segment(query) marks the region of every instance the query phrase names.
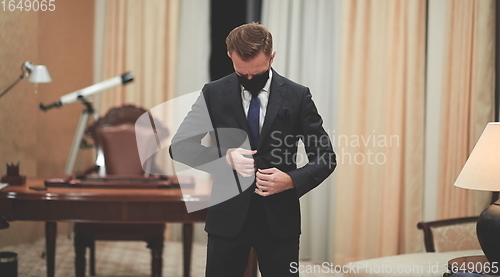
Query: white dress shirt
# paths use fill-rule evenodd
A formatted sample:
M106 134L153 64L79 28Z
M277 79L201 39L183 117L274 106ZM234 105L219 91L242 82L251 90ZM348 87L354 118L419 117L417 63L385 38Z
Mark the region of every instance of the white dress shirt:
M272 76L272 70L269 70L269 78L264 86L261 90L258 95L260 102L259 128L259 131L261 131L264 121L267 109L268 99L269 99L270 87ZM240 85L241 89L242 103L246 117L248 114L248 112L252 96L250 92Z

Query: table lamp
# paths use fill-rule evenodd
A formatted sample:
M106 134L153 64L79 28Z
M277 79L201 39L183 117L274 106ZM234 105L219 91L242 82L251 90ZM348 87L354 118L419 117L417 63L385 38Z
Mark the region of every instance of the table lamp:
M476 190L491 191L495 192L500 190L500 122L489 122L483 132L454 184L457 187ZM491 263L496 262L500 265L500 200L498 200L483 211L478 218L476 229L479 242L484 253L487 258Z
M29 61L25 61L21 67L22 73L16 81L9 86L0 94L0 98L5 94L11 89L20 81L26 77L30 75L29 81L33 83L48 83L52 81L48 71L45 65L35 65Z

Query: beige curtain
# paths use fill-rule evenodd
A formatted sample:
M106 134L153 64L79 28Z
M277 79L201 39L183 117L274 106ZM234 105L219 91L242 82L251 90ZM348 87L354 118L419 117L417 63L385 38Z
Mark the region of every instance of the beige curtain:
M449 2L447 20L447 44L443 76L442 109L440 143L439 197L438 216L442 218L448 218L472 215L478 215L487 204L490 198L490 193L472 191L454 187L453 184L487 123L494 120L494 71L495 5L494 0L457 0Z
M175 71L176 63L178 19L179 9L179 0L154 0L142 1L126 0L122 1L114 0L107 0L106 10L105 42L103 79L114 77L128 71L133 73L135 80L130 84L118 87L101 94L101 102L100 113L105 113L110 107L128 103L132 103L149 109L170 99L175 95L176 78Z
M382 256L418 251L421 246L421 236L415 226L421 218L422 206L424 135L424 81L426 0L349 0L343 2L342 59L341 63L339 124L334 140L339 164L335 175L337 184L335 214L336 219L333 250L335 263L342 264L352 261Z

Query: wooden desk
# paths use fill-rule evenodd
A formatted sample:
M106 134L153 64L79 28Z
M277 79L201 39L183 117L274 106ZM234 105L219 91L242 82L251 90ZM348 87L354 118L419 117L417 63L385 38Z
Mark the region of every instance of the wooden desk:
M193 189L190 199L185 199L179 189L94 189L72 188L49 188L45 191L35 191L28 187L43 187L43 179L30 179L25 186L10 186L0 191L0 227L7 221L23 220L30 221L45 221L47 264L47 277L53 277L55 269L55 245L57 229L56 221L77 222L135 223L150 223L179 222L183 223L184 276L190 276L190 264L193 227L193 222L204 222L206 217L206 210L202 210L192 213L186 213L185 201L197 201L202 205L208 201L208 195L199 193L208 189Z

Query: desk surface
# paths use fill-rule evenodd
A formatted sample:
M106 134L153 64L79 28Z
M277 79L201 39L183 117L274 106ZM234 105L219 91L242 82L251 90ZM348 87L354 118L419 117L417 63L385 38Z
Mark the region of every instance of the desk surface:
M31 187L44 188L43 179L28 179L26 184L22 186L8 186L0 191L0 199L38 200L69 200L76 201L80 200L85 201L118 201L137 202L148 201L152 202L175 201L186 201L180 189L167 188L153 189L129 189L119 188L115 189L101 188L81 188L59 187L50 187L40 191L29 188ZM197 182L195 188L183 190L184 194L188 195L201 201L207 201L210 188L209 184Z
M139 223L176 222L199 222L204 221L206 214L206 209L188 214L185 205L185 200L205 205L208 200L209 186L198 183L194 189L184 190L184 196L180 189L134 189L72 188L50 187L42 191L30 189L30 187L44 187L42 179L29 179L24 186L10 186L0 190L0 216L6 217L8 221L19 220L49 221L94 222Z

